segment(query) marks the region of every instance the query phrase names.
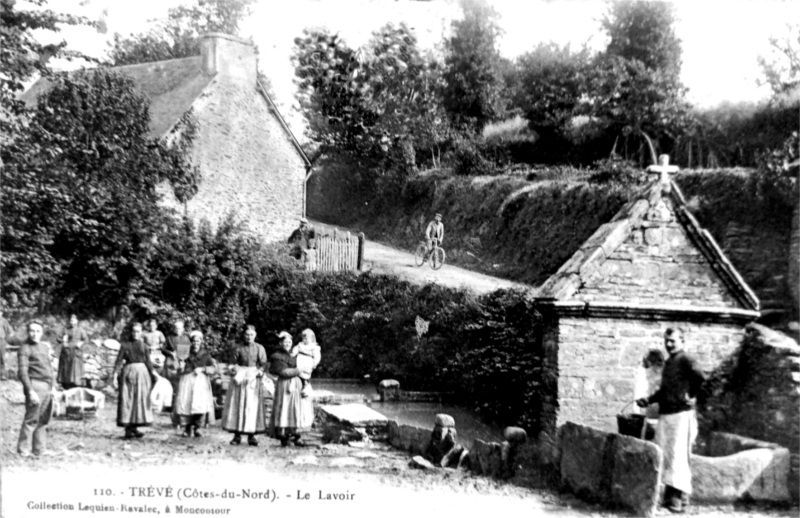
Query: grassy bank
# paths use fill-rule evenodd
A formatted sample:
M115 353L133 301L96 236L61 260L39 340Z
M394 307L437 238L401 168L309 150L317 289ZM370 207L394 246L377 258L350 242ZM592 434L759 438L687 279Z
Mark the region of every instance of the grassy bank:
M412 250L423 234L427 223L437 211L443 213L446 229L445 244L449 261L460 266L512 280L538 285L556 271L600 225L610 220L635 191L635 181L568 168L551 168L526 174L476 177L460 177L438 174L427 174L410 179L384 196L364 203L345 203L336 198L336 189L327 189L330 182L323 172L310 187L312 197L322 189L328 196L315 195L318 203L309 207L310 216L334 223L346 224L364 231L368 237L407 250ZM681 171L676 179L689 201L690 207L703 225L708 229L767 307L789 307L789 298L785 278L788 268L792 189L791 183L771 181L749 169Z

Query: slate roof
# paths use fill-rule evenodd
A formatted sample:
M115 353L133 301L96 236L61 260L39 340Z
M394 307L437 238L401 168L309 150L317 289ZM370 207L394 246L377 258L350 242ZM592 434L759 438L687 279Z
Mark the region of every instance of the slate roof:
M124 75L132 79L138 91L150 99L150 126L149 136L153 138L163 138L189 109L193 103L213 80L215 76L206 74L203 70L200 56L116 67L105 68ZM265 98L270 110L278 119L307 168L311 167L310 161L302 149L272 100L259 83L255 88ZM37 97L50 87L51 81L41 78L19 98L30 107L35 106Z
M636 198L624 206L611 221L601 226L597 230L564 265L539 288L536 294L536 299L562 301L570 299L590 277L628 238L635 227L639 226L651 207L655 207L663 197L670 197L677 220L686 231L692 242L708 261L711 267L729 291L746 310L759 311L760 303L758 298L723 252L711 234L702 227L686 206L685 198L677 185L671 178L665 183L657 181L644 187Z

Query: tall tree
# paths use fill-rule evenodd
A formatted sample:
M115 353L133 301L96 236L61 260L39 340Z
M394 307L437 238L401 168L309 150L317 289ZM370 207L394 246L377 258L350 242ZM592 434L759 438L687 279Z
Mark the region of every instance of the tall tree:
M682 48L674 30L675 17L673 5L669 2L659 1L615 0L609 4L609 8L602 18L601 25L611 39L606 48L606 55L616 56L629 61L635 60L641 62L646 69L660 71L677 78L680 73Z
M689 127L691 120L688 104L685 100L686 89L680 81L681 51L680 42L674 32L675 19L672 5L665 2L654 1L616 0L611 2L601 24L609 36L608 49L597 58L588 90L590 97L586 106L589 114L603 121L611 135L623 136L626 140L632 137L637 143L640 162L644 163L650 161L648 148L651 143L668 147Z
M27 0L28 8L20 8L15 0L0 0L0 79L0 133L3 139L10 138L16 133L24 110L24 104L17 99L25 82L38 74L44 76L51 73L47 64L50 57L84 57L69 50L65 41L55 44L42 44L35 36L34 31L45 31L51 33L59 33L62 26L92 25L86 18L55 12L47 8L46 0Z
M794 92L795 98L800 100L800 93L796 92L800 87L800 24L796 24L789 27L788 34L781 38L770 38L771 56L759 56L758 61L764 75L764 83L769 84L776 97L786 93Z
M252 6L256 0L195 0L194 4L180 6L170 9L166 20L160 22L148 31L125 38L115 33L113 46L110 52L111 65L116 66L196 56L200 53L200 35L209 32L220 32L230 34L238 34L240 22L252 13Z
M341 38L326 31L306 30L304 36L295 40L294 60L298 79L298 99L309 123L311 139L328 149L340 149L359 157L386 158L403 158L393 153L398 152L413 161L414 147L429 144L428 139L441 129L438 110L439 64L420 53L416 38L408 26L388 24L375 32L366 46L355 52Z
M106 307L123 302L141 280L147 253L160 229L169 224L165 211L158 206L157 184L172 184L179 199L187 199L196 191L198 173L186 160L185 146L180 142L169 149L159 141L148 137L149 102L135 91L130 79L102 70L58 76L48 91L40 96L36 108L31 111L25 131L3 154L2 245L3 289L23 295L33 290L48 295L56 293L95 307ZM191 139L191 130L183 138Z
M529 127L538 134L540 147L559 148L558 144L564 140L575 116L580 114L581 101L586 90L585 78L589 69L590 57L586 48L576 52L571 50L569 45L561 47L553 43L539 45L533 50L519 57L516 64L517 72L517 85L513 99L515 106L520 108L528 122Z
M499 55L496 45L500 30L497 12L484 0L461 0L463 18L452 23L453 34L445 42L445 52L443 105L455 125L479 130L487 123L499 117L504 109L502 95L502 79L498 67Z

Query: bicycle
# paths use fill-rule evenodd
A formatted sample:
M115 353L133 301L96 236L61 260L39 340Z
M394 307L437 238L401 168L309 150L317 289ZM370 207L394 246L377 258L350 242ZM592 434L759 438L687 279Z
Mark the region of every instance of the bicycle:
M444 249L439 246L438 240L434 239L432 242L432 249L429 250L426 242L421 242L416 249L415 254L415 262L416 266L420 267L427 261L429 262L432 269L436 270L440 269L446 260L446 254Z

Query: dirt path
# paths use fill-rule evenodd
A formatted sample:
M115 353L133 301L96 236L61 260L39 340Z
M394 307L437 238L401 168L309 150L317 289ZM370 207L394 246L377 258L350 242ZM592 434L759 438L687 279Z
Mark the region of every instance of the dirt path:
M532 286L494 277L446 264L440 269L435 271L427 264L420 267L416 267L413 253L401 250L373 241L367 240L365 246L364 270L382 274L393 275L416 284L436 283L449 288L458 289L466 289L478 294L485 294L500 289L512 289L531 290ZM312 221L313 226L318 229L331 230L336 227Z
M0 460L2 483L0 509L4 518L62 516L130 516L131 511L144 517L172 514L214 514L222 516L262 516L272 513L288 513L295 516L356 516L365 514L385 516L487 516L499 513L510 516L627 516L625 512L616 512L581 502L572 496L528 487L521 481L503 482L454 470L420 471L409 467L409 455L381 443L345 445L323 444L319 433L312 430L305 448L281 448L278 441L262 436L258 447L228 445L231 435L215 425L205 429L202 438L182 438L170 424L168 414L158 414L142 440L122 441L120 428L115 427L115 403L112 398L93 420L53 419L48 431L48 447L55 455L38 458L23 458L15 453L18 428L22 418L21 387L17 381L0 381ZM750 511L707 507L693 509L691 514L706 516L794 516L797 511Z

